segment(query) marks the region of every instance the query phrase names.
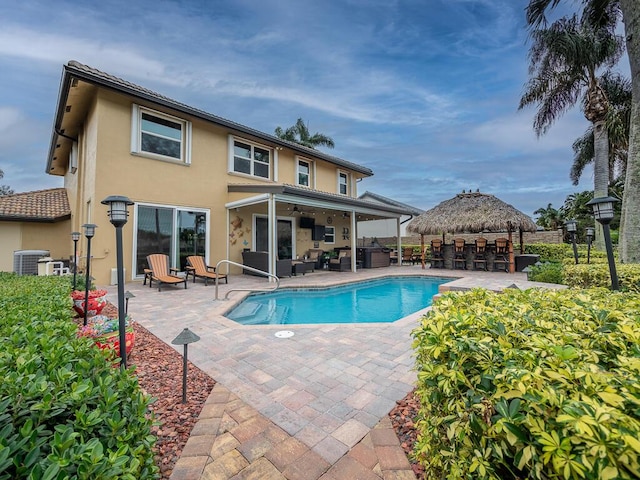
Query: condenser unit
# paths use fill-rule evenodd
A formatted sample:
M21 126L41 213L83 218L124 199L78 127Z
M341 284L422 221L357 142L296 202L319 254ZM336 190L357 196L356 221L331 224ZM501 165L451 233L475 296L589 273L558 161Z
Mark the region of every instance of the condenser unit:
M14 251L13 266L13 272L22 275L38 275L38 261L40 258L49 256L50 252L46 250L20 250Z

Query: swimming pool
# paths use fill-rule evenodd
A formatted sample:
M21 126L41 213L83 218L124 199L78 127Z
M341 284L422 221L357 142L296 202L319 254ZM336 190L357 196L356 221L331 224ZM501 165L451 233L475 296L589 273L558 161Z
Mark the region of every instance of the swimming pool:
M437 294L439 285L453 280L448 278L416 276L390 277L325 288L308 288L282 289L272 293L252 294L224 315L228 318L245 325L294 324L361 323L387 323L395 321L431 305L432 297Z

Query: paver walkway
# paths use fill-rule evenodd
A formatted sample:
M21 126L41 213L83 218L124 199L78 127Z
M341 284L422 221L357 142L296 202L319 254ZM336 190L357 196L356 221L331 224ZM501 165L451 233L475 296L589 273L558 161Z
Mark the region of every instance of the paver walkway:
M256 326L241 326L222 315L245 294L232 293L228 301L214 301L215 287L198 282L186 290L165 287L161 293L135 282L126 286L136 297L130 301L129 310L132 318L168 344L186 327L201 337L200 341L189 346L188 359L218 382L211 394L172 475L173 480L224 479L396 479L415 478L386 414L413 388L415 381L410 333L417 324L420 312L391 324L348 324ZM418 266L363 270L353 273L318 272L282 280L281 286L318 286L390 275L423 274L447 276L461 275L459 271L422 270ZM523 274L464 272L465 278L445 285L444 289L463 289L478 286L499 290L514 284L520 288L532 286ZM261 278L239 275L230 277L229 285L219 286L220 299L231 289L265 287L266 281ZM284 330L294 332L290 338L276 338L275 333ZM115 296L115 287L109 287L110 294Z

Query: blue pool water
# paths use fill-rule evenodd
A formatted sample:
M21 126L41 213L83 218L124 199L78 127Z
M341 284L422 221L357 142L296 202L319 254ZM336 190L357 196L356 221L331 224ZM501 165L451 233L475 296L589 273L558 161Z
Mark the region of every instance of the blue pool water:
M372 323L392 322L431 305L432 298L438 291L438 286L451 280L447 278L425 277L390 277L328 288L302 289L284 289L264 294L251 294L224 316L244 325L354 323Z

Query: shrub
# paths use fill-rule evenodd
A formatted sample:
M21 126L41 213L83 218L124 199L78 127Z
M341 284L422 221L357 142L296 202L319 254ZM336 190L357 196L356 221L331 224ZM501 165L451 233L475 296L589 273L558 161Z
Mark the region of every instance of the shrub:
M133 373L115 367L101 350L95 347L90 339L76 337L77 326L71 319L71 302L67 279L56 277L31 277L0 274L0 335L3 347L0 351L0 432L0 479L36 478L41 479L63 478L146 479L157 477L157 468L154 464L152 448L156 440L151 434L152 419L147 408L150 400L141 390Z
M610 272L608 263L600 263L596 264L564 265L565 282L568 286L586 288L595 287L602 287L609 288L611 284ZM640 293L640 264L624 264L616 263L616 271L618 276L619 284L621 290L630 291Z
M564 284L564 271L563 264L556 262L546 262L539 265L533 265L529 267L530 271L528 275L528 279L539 282L558 284Z
M529 479L626 479L640 477L640 386L638 379L640 368L640 295L598 289L578 291L568 289L557 291L509 289L501 295L478 289L464 294L448 293L439 298L413 334L417 358L418 380L417 392L422 402L417 426L419 435L414 454L426 470L426 478Z

